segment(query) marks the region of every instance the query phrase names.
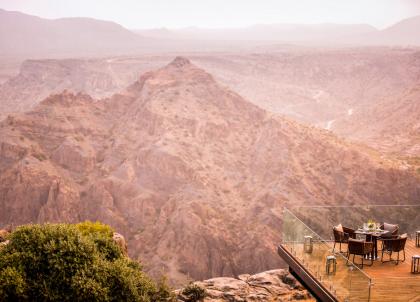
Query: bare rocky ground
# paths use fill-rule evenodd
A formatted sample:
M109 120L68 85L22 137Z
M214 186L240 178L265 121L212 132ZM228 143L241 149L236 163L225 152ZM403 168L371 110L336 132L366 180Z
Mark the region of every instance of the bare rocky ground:
M287 270L279 269L264 272L253 275L246 274L240 275L236 278L222 277L209 279L209 280L194 282L198 286L205 289L206 295L204 302L249 302L254 301L269 302L292 301L315 301L304 287L303 288ZM181 293L182 289L176 291L180 297L179 301L183 301Z

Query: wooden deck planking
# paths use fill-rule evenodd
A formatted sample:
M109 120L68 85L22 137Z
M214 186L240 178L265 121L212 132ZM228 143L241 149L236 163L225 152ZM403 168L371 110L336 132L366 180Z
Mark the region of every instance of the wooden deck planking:
M420 302L420 274L411 274L410 270L411 266L411 256L415 254L420 254L420 248L415 247L415 240L407 240L406 249L406 261L395 265L394 262L381 263L380 259L376 260L371 267L365 265L363 270L372 280L372 285L370 293L370 302L407 301L416 301ZM340 301L366 301L369 293L368 284L368 278L356 270L350 271L343 258L338 257L337 270L335 276L327 276L325 272L325 259L332 249L332 244L328 247L322 244L315 243L313 253L309 254L303 253L303 244L294 244L293 247L289 244L282 244L290 250L292 249L300 262L304 262L314 276L319 280L332 292L337 296ZM356 257L357 264L362 260ZM388 259L388 255L384 255L385 259ZM343 244L343 250L347 249ZM378 248L381 248L379 241Z
M415 240L407 240L405 251L406 253L406 261L395 265L393 262L381 263L381 261L375 261L372 267L366 267L365 270L367 274L373 279L372 293L372 297L371 301L375 302L378 301L420 301L420 275L411 274L411 257L416 254L420 254L420 248L415 247ZM388 256L384 254L384 258L387 260Z

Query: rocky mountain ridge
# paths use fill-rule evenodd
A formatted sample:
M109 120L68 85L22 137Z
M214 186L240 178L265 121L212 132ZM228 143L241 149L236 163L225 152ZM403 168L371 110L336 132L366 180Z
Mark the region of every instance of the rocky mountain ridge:
M65 92L50 96L29 112L8 116L0 125L0 219L3 224L21 224L30 222L99 220L112 226L128 239L131 256L147 261L144 266L154 275L166 273L176 285L190 279L201 280L217 276L232 276L281 267L282 263L274 248L281 238L282 207L294 204L320 204L415 203L420 200L420 179L413 171L402 169L398 164L339 139L328 131L307 127L263 110L215 81L213 77L184 58L176 58L173 62L155 71L146 73L122 92L102 100L96 100L86 94Z
M420 59L417 49L367 48L329 49L295 49L285 49L278 53L234 54L225 53L215 54L191 54L194 63L212 73L218 81L240 93L259 106L271 112L285 114L299 121L314 124L326 123L327 120L347 115L350 108L356 109L374 103L386 97L397 97L418 83ZM100 59L38 60L28 60L23 63L19 74L0 87L0 95L3 100L14 99L16 103L28 103L20 108L8 112L29 110L49 93L57 93L65 89L75 92L84 92L98 98L111 95L123 89L137 79L139 74L158 68L172 59L171 55L156 55L155 56L115 57ZM16 104L8 103L12 109ZM25 100L31 94L32 99Z

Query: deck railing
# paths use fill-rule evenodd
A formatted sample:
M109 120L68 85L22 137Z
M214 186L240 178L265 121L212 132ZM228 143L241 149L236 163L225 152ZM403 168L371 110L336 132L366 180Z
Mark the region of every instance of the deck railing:
M343 301L350 302L354 301L367 302L370 300L370 294L372 282L370 277L356 265L349 261L337 250L333 253L331 242L321 236L288 209L284 209L283 216L282 247L287 250L289 254L297 260L300 264L310 275L314 277L321 287L325 289L339 301ZM336 268L331 268L329 273L327 270L327 256L335 256ZM306 251L304 247L305 243L305 236L311 236L306 238L306 241L311 240L311 249L308 245ZM323 220L327 217L321 217Z
M340 223L344 226L356 229L362 227L369 219L379 223L387 222L393 224L398 224L400 234L407 233L409 238L413 238L419 227L417 223L420 219L420 205L356 205L352 206L302 206L290 207L288 210L298 218L325 240L333 240L332 227Z
M407 233L409 238L414 240L420 225L420 205L398 205L363 205L341 206L300 206L285 208L283 214L282 247L299 262L302 267L315 278L323 288L327 290L339 301L369 301L371 296L371 287L375 288L369 275L355 264L348 262L345 256L338 252L338 244L334 253L332 249L333 241L332 227L340 223L344 226L356 229L361 228L369 219L379 223L386 222L392 224L398 224L400 234ZM337 261L336 274L326 274L326 256L334 255ZM312 236L313 247L310 253L304 251L305 236ZM348 251L344 245L343 250Z

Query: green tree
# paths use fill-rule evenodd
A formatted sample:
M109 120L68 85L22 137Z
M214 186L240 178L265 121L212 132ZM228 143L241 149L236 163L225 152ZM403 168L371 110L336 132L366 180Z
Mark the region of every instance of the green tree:
M140 301L144 302L165 301L172 301L173 297L169 287L154 283L142 270L140 264L124 256L118 246L112 239L113 232L110 227L99 223L85 222L77 225L59 224L28 225L19 227L8 236L10 243L0 248L0 301Z

